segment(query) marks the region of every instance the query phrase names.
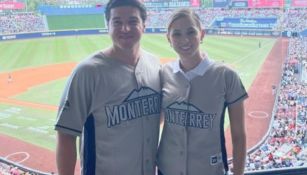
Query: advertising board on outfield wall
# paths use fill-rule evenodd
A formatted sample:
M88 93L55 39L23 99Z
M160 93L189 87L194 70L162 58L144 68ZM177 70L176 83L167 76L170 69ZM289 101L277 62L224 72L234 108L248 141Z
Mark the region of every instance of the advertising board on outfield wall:
M268 7L272 8L277 7L283 7L284 5L284 0L248 0L248 7L251 8L259 8Z
M26 39L43 38L50 37L65 36L69 36L88 35L95 35L104 34L108 32L107 29L96 29L94 30L79 30L61 31L56 31L44 32L26 33L17 34L7 35L0 35L0 41L11 40Z
M247 0L248 4L248 8L282 8L286 6L288 7L290 5L292 7L307 7L307 0L291 0L290 2L286 0ZM291 4L288 3L292 2L291 3ZM234 0L236 1L238 0Z
M213 7L224 7L228 5L230 1L231 0L213 0Z
M243 0L241 1L232 1L230 6L236 8L244 8L248 7L248 2Z
M307 0L292 0L291 5L291 6L296 7L307 7Z
M14 2L6 1L8 2L4 1L6 2L0 2L0 10L18 10L23 9L25 8L25 4L21 2Z
M242 8L271 8L298 7L307 7L307 0L206 0L202 0L202 6L205 7L223 7Z
M169 1L171 2L166 2L156 1L158 2L153 1L153 2L151 1L149 2L145 2L145 6L151 8L164 8L166 7L171 8L186 7L190 7L190 1L177 2Z
M247 29L264 29L268 30L268 29L272 30L276 25L277 19L276 17L266 18L232 18L226 17L224 18L216 18L213 23L212 26L214 26L217 28L228 28Z
M67 36L91 35L98 35L105 34L109 31L106 29L95 29L91 30L80 30L58 31L40 32L30 33L12 34L4 35L0 35L0 41L5 41L14 40L25 39L46 38L50 37ZM276 37L280 36L289 37L293 37L293 34L289 35L289 31L282 31L284 32L279 31L267 30L251 29L245 30L247 29L235 29L227 28L229 29L213 28L209 28L211 29L206 29L206 33L208 34L217 35L230 35L251 36L260 36L258 37L265 36ZM165 28L146 28L146 33L166 33L167 29ZM307 30L305 31L297 34L296 36L302 36L307 37Z

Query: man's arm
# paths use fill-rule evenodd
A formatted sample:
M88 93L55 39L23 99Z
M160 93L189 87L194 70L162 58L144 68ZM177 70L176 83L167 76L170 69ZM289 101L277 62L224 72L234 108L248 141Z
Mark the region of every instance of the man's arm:
M58 131L57 134L57 140L56 153L56 157L58 173L60 175L73 175L75 170L76 158L76 137L74 136L63 133L62 133Z
M244 105L243 101L239 101L229 106L229 114L231 131L233 147L233 171L234 175L243 175L244 173L245 162L246 156L246 132L245 128L244 111Z

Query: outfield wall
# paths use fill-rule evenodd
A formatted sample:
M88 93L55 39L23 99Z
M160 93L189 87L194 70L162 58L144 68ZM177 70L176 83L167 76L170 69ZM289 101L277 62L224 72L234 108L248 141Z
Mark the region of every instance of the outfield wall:
M41 32L29 33L12 34L6 35L0 35L0 41L12 40L27 39L43 38L52 37L68 36L89 35L96 35L105 34L109 31L106 29L90 29L82 30L74 29L76 30L54 31ZM209 28L211 29L206 29L206 34L213 35L223 35L242 36L246 36L269 37L275 37L284 36L282 37L302 36L306 37L307 35L307 29L301 32L296 32L294 33L290 31L281 31L263 30L259 30L253 29L255 30L233 29L225 29ZM146 28L146 33L164 33L168 30L165 28Z
M76 30L56 31L41 32L29 33L12 34L6 35L0 35L0 41L12 40L25 39L46 38L48 37L67 36L89 35L96 35L105 34L109 31L106 29L92 29L82 30L74 29ZM217 35L227 35L248 36L259 36L257 37L265 36L276 37L281 36L282 33L278 31L264 30L251 30L223 29L206 29L206 33L208 34ZM146 28L146 33L165 33L167 29L163 28Z
M93 30L76 30L58 31L43 32L27 33L16 34L6 35L0 35L0 41L10 40L27 39L44 38L62 36L69 36L88 35L92 35L103 34L107 33L107 29L95 29Z
M47 21L48 25L48 30L51 31L56 31L73 30L78 29L82 30L87 29L91 29L106 28L104 15L100 14L89 14L85 15L52 15L46 16Z

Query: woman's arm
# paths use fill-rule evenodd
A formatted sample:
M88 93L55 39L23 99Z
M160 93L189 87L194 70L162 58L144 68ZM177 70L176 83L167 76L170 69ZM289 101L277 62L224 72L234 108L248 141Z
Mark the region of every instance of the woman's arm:
M243 100L230 105L228 110L229 114L231 131L233 147L233 171L234 175L243 175L244 173L245 162L246 156L246 132L245 128L244 111L244 105Z
M57 142L56 153L56 157L58 172L59 175L73 175L75 170L76 158L76 137L71 135L66 134L59 132L57 132Z

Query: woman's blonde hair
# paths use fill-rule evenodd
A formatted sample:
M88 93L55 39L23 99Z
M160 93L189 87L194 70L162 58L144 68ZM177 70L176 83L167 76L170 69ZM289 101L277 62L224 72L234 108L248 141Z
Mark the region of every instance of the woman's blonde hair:
M173 23L175 21L181 18L186 17L192 19L199 28L202 29L201 21L199 16L192 10L187 8L182 8L177 10L170 16L169 21L167 27L168 31L170 30L171 26Z

